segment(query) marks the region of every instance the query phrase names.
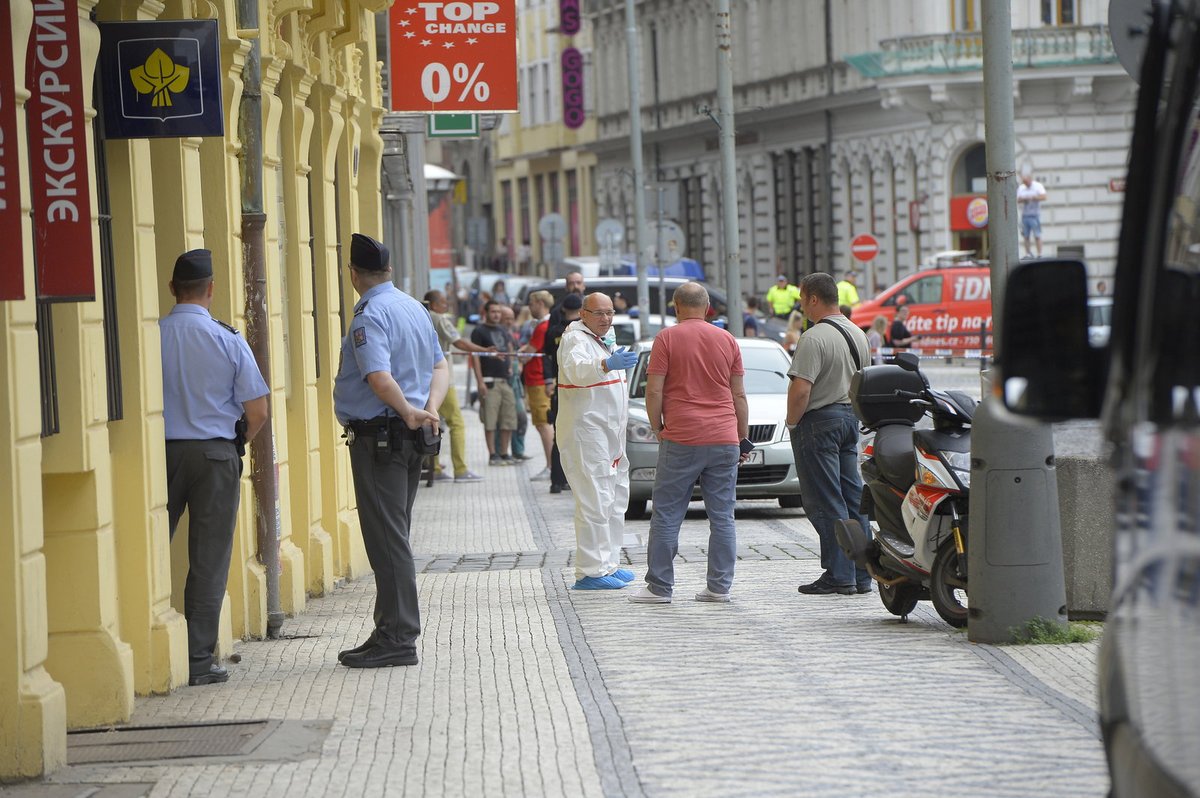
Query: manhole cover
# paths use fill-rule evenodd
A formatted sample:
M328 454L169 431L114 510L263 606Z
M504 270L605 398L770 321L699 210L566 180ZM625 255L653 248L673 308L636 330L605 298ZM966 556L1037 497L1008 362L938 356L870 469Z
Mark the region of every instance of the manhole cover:
M72 732L68 734L68 764L73 765L200 757L235 756L250 752L270 733L277 721L241 721L165 726L122 727L99 731Z

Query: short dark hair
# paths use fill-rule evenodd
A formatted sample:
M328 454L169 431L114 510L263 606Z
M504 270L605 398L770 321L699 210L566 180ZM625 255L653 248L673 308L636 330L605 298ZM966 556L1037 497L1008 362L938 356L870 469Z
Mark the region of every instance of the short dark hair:
M504 303L499 302L495 300L488 300L484 305L483 309L485 314L494 306L499 307Z
M801 293L804 297L814 296L821 304L827 306L838 306L838 292L836 283L830 274L823 272L816 272L803 277L799 285Z
M176 299L187 300L194 299L202 297L206 294L208 285L213 282L213 277L210 276L191 280L173 281Z

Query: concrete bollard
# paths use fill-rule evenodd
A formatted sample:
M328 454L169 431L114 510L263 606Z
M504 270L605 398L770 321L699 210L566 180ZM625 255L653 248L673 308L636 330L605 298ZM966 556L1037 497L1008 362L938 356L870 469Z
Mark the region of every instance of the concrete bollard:
M1064 569L1068 616L1071 620L1102 620L1108 612L1112 586L1115 478L1105 459L1095 457L1064 456L1056 458Z

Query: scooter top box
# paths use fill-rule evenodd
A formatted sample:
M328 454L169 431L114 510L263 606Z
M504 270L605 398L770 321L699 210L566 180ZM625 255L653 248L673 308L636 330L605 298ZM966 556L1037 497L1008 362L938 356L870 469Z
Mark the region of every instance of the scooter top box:
M896 365L886 364L869 366L853 375L849 393L853 409L856 415L865 426L872 427L888 422L916 423L924 415L924 407L910 403L910 399L896 396L895 391L899 390L919 395L926 387L919 373L906 370Z

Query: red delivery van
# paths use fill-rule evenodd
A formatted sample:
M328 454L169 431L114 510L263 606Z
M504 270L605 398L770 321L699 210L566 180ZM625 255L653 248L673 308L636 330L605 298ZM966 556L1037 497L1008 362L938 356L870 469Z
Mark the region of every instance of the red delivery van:
M877 316L884 315L890 324L899 306L908 306L910 313L905 325L917 338L913 345L920 347L979 349L981 344L980 331L985 327L990 333L992 314L990 276L989 267L970 262L925 269L905 277L870 300L864 301L853 309L852 322L866 331Z

